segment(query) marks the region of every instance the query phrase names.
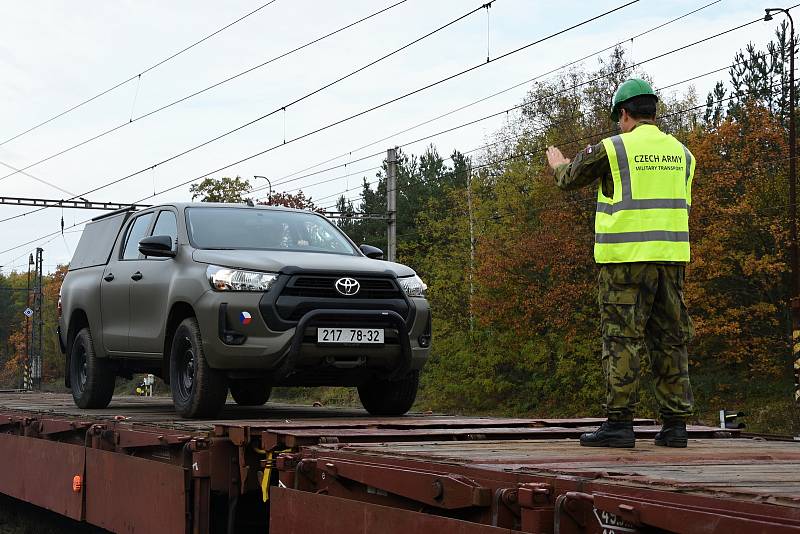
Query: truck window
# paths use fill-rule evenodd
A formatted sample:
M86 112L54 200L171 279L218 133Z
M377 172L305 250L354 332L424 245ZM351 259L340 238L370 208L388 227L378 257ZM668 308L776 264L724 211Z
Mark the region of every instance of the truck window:
M195 248L208 249L271 250L287 250L308 252L356 255L356 251L341 231L323 217L311 212L277 210L273 209L192 207L186 210L189 238Z
M153 212L141 215L134 219L129 228L125 243L122 259L127 260L138 259L139 255L138 246L139 241L146 236L146 232L152 219Z
M176 216L171 210L160 211L153 230L151 234L153 236L159 236L164 235L172 237L173 247L173 251L177 243L177 221Z

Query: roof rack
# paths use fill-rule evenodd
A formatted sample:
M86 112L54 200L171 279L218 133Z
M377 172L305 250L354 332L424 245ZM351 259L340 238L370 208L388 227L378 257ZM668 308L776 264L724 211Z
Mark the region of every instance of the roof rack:
M109 212L110 213L105 213L91 219L91 223L92 222L111 217L119 214L124 213L131 211L135 211L138 207L148 207L150 206L135 205L131 205Z

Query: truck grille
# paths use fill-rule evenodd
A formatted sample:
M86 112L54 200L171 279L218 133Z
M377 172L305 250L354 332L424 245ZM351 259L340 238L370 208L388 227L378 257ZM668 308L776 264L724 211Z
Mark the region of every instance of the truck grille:
M409 315L409 305L402 290L393 278L350 276L359 282L360 288L357 294L350 296L343 295L336 290L335 285L336 281L349 275L295 275L290 278L275 301L275 308L279 317L285 321L299 321L307 312L318 309L332 309L389 310L397 312L406 320Z
M323 298L338 298L349 299L353 298L364 299L385 299L402 298L401 290L392 279L356 278L360 285L360 291L351 297L340 294L335 287L336 282L342 276L295 276L287 285L282 293L284 295Z

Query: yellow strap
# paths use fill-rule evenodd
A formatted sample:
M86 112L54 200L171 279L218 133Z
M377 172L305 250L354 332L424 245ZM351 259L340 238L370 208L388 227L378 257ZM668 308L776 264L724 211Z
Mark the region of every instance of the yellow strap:
M271 464L272 462L273 452L269 452L266 459L267 461L267 466L264 470L261 482L262 498L265 503L269 500L269 485L270 477L272 469Z
M269 491L271 472L273 471L272 464L272 460L275 453L279 454L289 452L293 449L286 449L279 451L272 451L268 452L264 450L253 447L256 452L260 454L266 454L266 460L267 466L263 472L261 482L262 498L265 503L269 500Z

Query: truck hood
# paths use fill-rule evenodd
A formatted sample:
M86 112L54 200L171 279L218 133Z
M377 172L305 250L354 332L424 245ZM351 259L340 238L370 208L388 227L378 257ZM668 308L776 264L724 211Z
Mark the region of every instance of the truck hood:
M193 260L202 263L218 265L224 267L237 268L271 272L280 272L289 274L301 271L330 272L337 274L355 273L370 274L389 274L399 277L411 276L416 273L410 268L402 264L372 259L362 256L351 256L310 252L242 250L211 250L195 249L192 254Z

